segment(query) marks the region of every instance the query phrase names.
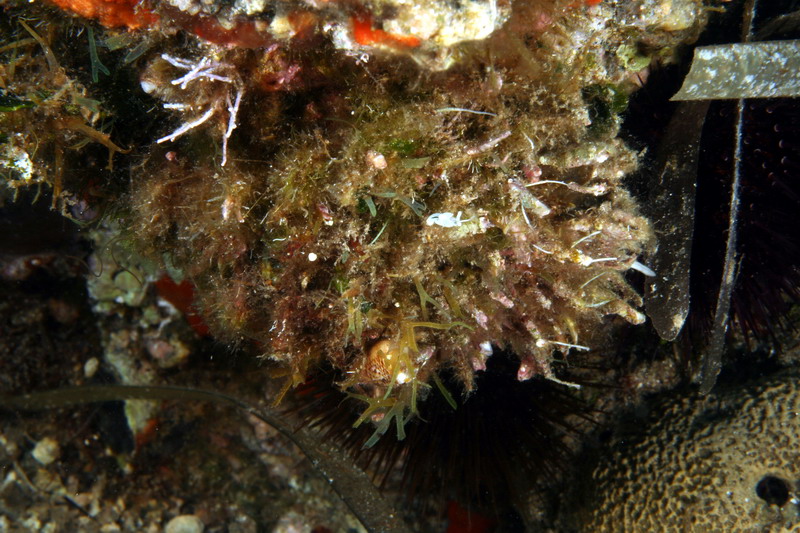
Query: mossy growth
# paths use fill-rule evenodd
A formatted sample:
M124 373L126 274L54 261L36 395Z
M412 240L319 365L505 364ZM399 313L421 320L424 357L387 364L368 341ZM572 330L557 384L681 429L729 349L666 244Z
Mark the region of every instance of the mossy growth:
M640 39L639 25L614 19L612 6L575 7L568 1L518 3L504 29L480 43L466 43L451 51L459 64L444 72L429 72L401 53L376 54L368 59L326 41L302 48L243 49L151 34L149 51L137 49L141 89L160 104L170 121L154 124L144 158L131 172L130 193L121 200L126 239L136 242L137 251L194 283L207 322L220 340L251 343L284 368L288 387L302 382L317 363L324 361L342 373L341 387L366 403L361 422L377 423L376 438L395 427L399 438L423 394L448 394L436 376L446 368L469 392L495 345L519 354L519 380L538 375L557 381L551 366L554 353L588 349L603 342L605 327L620 321L642 323L641 299L625 277L630 268L648 272L638 260L653 248L654 235L620 180L636 166L636 155L616 137L622 103L635 84L617 55L603 52ZM90 135L89 126L62 108L50 123L100 142L105 134ZM582 28L604 28L589 39ZM15 91L17 97L34 101L28 92Z
M104 125L109 115L102 105L72 71L62 66L54 45L63 43L62 28L44 15L40 20L31 14L26 19L11 9L11 16L2 23L6 39L0 47L0 84L3 88L0 98L0 126L4 133L0 147L0 187L11 190L15 199L19 189L25 187L52 187L53 206L65 215L81 220L81 196L86 194L88 180L82 175L76 180L74 168L85 164L87 158L105 160L105 165L98 165L97 174L108 173L113 169L115 154L129 152L112 140Z

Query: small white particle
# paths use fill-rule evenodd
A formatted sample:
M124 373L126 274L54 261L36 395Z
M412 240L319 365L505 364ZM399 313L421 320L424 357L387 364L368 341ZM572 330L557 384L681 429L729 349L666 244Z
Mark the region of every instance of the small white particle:
M99 368L99 361L95 356L85 362L84 367L84 376L87 378L93 378Z
M384 155L375 151L371 150L367 152L367 161L373 168L381 170L387 168L388 165Z
M43 465L48 465L57 460L60 454L60 447L57 441L49 437L46 437L37 442L31 454L36 461Z
M309 261L312 262L316 261L318 257L314 252L310 252L307 256Z
M153 83L149 81L144 80L140 82L140 86L145 93L150 94L151 94L156 90L157 86Z

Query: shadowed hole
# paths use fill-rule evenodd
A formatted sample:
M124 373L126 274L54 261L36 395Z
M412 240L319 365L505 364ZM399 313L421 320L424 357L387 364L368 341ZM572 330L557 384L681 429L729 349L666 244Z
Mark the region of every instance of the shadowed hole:
M767 475L760 480L756 486L756 492L757 496L765 501L769 504L781 507L785 505L789 499L790 488L787 482L775 476Z

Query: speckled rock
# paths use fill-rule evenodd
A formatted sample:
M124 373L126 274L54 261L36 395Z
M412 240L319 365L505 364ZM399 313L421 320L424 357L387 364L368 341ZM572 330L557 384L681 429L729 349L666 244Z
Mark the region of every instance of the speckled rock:
M654 421L643 437L619 442L594 471L590 488L575 500L583 503L582 510L568 509L570 516L561 530L599 531L800 531L800 425L797 420L800 409L800 372L795 370L746 386L714 393L705 397L690 395L657 407L651 413Z

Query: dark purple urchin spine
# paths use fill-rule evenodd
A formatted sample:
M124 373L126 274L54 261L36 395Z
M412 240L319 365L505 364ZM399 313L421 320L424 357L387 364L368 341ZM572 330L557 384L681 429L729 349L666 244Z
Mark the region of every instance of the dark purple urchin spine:
M518 360L512 353L498 352L489 359L485 370L477 374L474 393L466 394L457 380L445 376L443 384L452 394L448 397L433 389L419 404L423 416L406 423L404 441L384 437L368 448L374 428L363 426L353 427L363 409L362 404L339 391L332 372L321 372L291 395L290 409L302 424L317 428L323 437L340 443L390 494L397 493L412 508L436 512L449 500L457 501L465 508L494 518L506 525L520 521L517 511L525 508L525 495L535 487L546 485L568 469L572 452L567 443L568 437L576 437L592 426L594 411L571 390L552 381L540 378L523 381L517 379Z
M794 126L800 118L800 107L793 99L749 100L744 108L743 123L739 222L737 251L739 258L735 285L731 300L731 320L747 340L758 342L773 340L790 325L787 313L800 299L800 218L796 215L800 210L800 135ZM692 269L692 312L695 318L689 323L695 336L703 336L710 327L724 252L730 182L734 147L733 105L724 102L712 105L705 130L704 145L700 162Z
M742 260L732 304L734 320L748 336L750 332L756 339L765 339L790 326L787 311L800 301L800 191L800 130L796 127L800 122L800 106L796 99L777 99L768 101L750 100L745 110L746 127L743 140L743 165L742 201L740 215L740 250Z

